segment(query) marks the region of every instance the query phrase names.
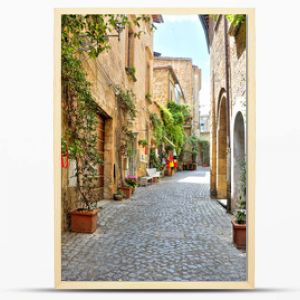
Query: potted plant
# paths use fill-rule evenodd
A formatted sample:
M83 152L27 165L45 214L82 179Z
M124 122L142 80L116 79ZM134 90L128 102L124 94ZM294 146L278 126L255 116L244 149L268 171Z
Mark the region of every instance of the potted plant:
M119 190L121 189L117 189L117 191L113 196L114 200L119 201L123 199L123 193Z
M132 196L132 192L133 190L132 186L126 184L124 185L123 185L120 187L119 188L122 193L123 193L124 197L128 199Z
M246 165L245 161L241 161L240 166L241 173L240 171L240 173L239 200L236 211L235 210L235 215L231 222L232 223L233 233L233 242L239 250L240 249L246 249L246 220L247 216L246 209Z
M98 215L99 210L97 207L97 202L98 196L96 190L96 169L94 175L94 171L89 170L88 172L86 166L82 167L83 163L80 163L81 167L76 166L79 171L83 173L77 175L77 184L79 196L80 207L70 212L70 228L72 232L81 233L92 233L96 231Z
M128 176L125 180L125 181L127 185L132 187L132 193L136 192L135 191L136 185L137 187L136 177L134 176Z
M148 145L148 144L147 140L143 139L144 140L139 140L138 143L140 146L144 147Z

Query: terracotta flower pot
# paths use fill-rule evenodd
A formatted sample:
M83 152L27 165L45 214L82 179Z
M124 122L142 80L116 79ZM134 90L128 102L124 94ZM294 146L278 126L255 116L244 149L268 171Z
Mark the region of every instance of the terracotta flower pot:
M121 187L120 189L123 193L125 198L127 198L127 199L131 197L132 193L132 187L130 186L126 187L128 186L123 186L125 187Z
M152 179L152 183L158 183L159 181L159 177L153 177Z
M80 210L76 209L70 213L71 217L71 230L72 232L83 233L92 233L96 231L97 225L97 218L99 209L89 210Z
M240 249L246 249L246 224L239 224L234 221L236 220L232 220L231 223L232 223L233 235L233 242L239 250Z
M114 200L119 201L123 199L123 195L119 194L114 194L113 198L114 196Z

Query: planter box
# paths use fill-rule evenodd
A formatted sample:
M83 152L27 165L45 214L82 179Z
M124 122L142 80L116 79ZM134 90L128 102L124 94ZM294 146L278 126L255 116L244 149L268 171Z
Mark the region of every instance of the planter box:
M92 233L96 231L97 225L98 209L90 210L78 210L76 209L70 213L71 217L71 230L72 232L83 233Z
M132 187L130 186L126 187L121 187L120 189L123 193L125 198L127 198L127 199L131 197L132 193Z
M238 249L242 249L245 250L246 248L246 224L239 224L232 220L231 223L232 223L233 235L233 242Z

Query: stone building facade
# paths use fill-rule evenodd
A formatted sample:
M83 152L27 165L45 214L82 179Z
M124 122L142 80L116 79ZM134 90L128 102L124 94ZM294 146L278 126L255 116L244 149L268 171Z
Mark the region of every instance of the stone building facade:
M246 22L236 26L230 23L224 15L213 16L209 15L200 15L199 17L205 32L208 44L210 55L211 77L211 105L210 114L211 126L211 194L220 199L227 199L228 207L228 211L234 211L239 195L240 162L246 159L246 124L247 76L246 61L247 63L246 42Z
M200 136L200 102L199 93L201 89L201 70L197 66L193 65L193 105L192 124L192 134L198 137Z
M153 70L154 77L153 80L153 100L158 103L166 106L169 101L173 101L179 104L185 102L184 97L182 89L179 81L171 65L167 65L163 66L155 66Z
M100 54L96 60L85 57L82 61L88 80L91 84L92 93L99 108L99 129L98 127L99 151L103 157L104 163L99 169L99 199L111 199L124 178L128 175L139 176L144 176L148 162L147 151L138 144L138 140L146 140L150 145L151 141L149 114L149 102L146 98L146 94L152 94L153 71L153 35L149 23L143 22L140 28L131 28L127 27L120 33L119 37L109 37L110 49ZM62 226L65 231L68 227L68 212L76 208L78 200L76 185L74 163L70 161L68 169L62 169ZM123 113L116 100L116 87L124 91L131 90L135 96L136 116L134 120ZM161 15L151 15L151 22L163 22ZM127 72L128 68L135 68L135 76L130 76ZM126 132L131 132L131 140L123 140ZM134 37L134 33L141 30L145 32L138 38ZM128 19L132 20L136 16L130 15ZM67 127L62 123L62 132Z

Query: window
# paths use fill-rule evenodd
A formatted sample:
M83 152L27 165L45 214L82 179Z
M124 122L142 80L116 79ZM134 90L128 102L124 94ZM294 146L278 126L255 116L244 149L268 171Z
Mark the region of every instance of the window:
M126 54L125 61L125 67L133 67L134 65L134 33L131 28L128 28L127 32L126 41L126 47L125 56Z

